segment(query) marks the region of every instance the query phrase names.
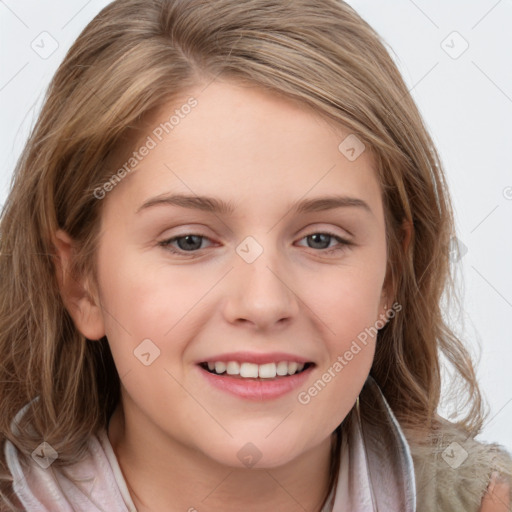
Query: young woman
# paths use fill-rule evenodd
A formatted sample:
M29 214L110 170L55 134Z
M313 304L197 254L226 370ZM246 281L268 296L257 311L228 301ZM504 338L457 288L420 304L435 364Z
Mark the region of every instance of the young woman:
M52 81L43 109L15 171L14 181L0 223L0 370L2 507L6 510L53 511L299 511L509 511L512 459L502 446L474 441L483 421L479 389L467 351L444 322L439 302L450 281L449 251L454 229L450 201L440 161L406 86L376 33L348 6L341 1L116 0L99 13L75 42ZM441 353L453 365L470 406L457 425L439 417Z

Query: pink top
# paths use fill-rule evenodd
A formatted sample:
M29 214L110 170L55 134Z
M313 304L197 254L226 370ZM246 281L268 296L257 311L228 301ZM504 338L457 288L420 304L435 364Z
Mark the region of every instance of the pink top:
M105 429L103 429L97 435L90 438L88 444L88 452L83 460L64 469L56 469L52 464L45 468L31 458L29 467L22 466L19 459L19 452L10 442L6 440L5 451L7 463L14 478L13 487L21 502L29 512L136 512L136 508L131 498L121 470ZM75 484L67 475L80 481L80 485Z

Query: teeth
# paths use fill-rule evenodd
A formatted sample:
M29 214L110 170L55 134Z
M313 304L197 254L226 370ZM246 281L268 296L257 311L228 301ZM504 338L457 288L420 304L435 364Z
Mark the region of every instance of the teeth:
M305 365L304 363L282 361L277 363L268 363L260 365L246 362L228 361L230 362L207 362L208 369L220 375L225 372L229 375L239 375L244 378L254 378L271 379L280 376L293 375L303 370Z
M240 369L239 373L241 377L250 378L257 378L258 376L258 366L257 364L249 363L243 363L240 365Z
M220 374L224 372L226 369L226 364L223 362L215 362L215 371Z
M289 375L293 375L297 370L298 366L298 363L294 362L290 362L288 365L288 373Z
M282 376L287 375L288 373L288 364L285 360L284 362L279 362L277 365L276 371L277 375Z
M269 364L264 364L259 366L258 371L258 376L261 378L275 378L276 376L276 364L274 363L267 363Z
M240 367L239 363L234 361L231 361L227 363L227 374L232 375L236 375L240 373Z

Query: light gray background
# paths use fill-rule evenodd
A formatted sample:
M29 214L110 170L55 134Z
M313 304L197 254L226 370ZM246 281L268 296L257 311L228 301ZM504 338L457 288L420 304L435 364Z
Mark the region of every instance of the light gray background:
M489 419L479 439L501 443L512 451L512 337L510 327L512 315L512 141L510 123L512 116L512 0L447 1L437 0L396 0L391 3L374 0L349 0L350 4L375 28L387 43L422 113L443 161L453 198L457 224L457 235L464 255L458 263L460 284L464 299L464 313L447 310L446 314L457 331L467 342L475 358L480 358L478 377L490 408ZM21 152L30 128L39 112L46 87L69 47L89 21L109 2L105 0L55 0L43 2L34 0L0 0L1 55L0 98L2 116L0 126L0 204L4 204L15 163Z

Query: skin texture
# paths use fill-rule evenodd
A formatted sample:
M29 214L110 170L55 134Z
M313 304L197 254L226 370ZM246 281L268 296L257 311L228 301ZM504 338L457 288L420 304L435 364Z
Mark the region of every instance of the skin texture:
M496 473L492 475L487 491L482 500L482 504L480 512L510 512L511 508L510 495L510 487L508 483L499 477L500 476Z
M98 284L86 279L78 287L65 273L73 252L73 241L60 230L55 237L64 271L59 280L65 303L79 329L90 341L106 335L121 379L122 399L111 420L108 434L138 510L201 511L275 510L286 511L317 511L327 489L331 434L351 410L369 372L373 360L375 340L369 337L367 345L307 404L298 403L298 392L307 389L348 350L359 334L383 317L394 301L385 290L386 246L382 199L371 154L368 149L352 162L337 147L349 133L331 125L308 109L256 87L220 80L189 90L181 102L165 105L149 119L136 148L191 95L199 104L145 156L135 170L105 196L97 263ZM262 353L281 351L299 355L316 364L305 386L274 400L248 401L209 386L196 363L214 355L241 350ZM221 214L162 204L137 211L148 199L171 193L214 196L233 204L234 213ZM353 206L301 214L292 211L294 202L328 195L345 195L366 201L371 211ZM145 338L159 348L161 354L147 367L133 353ZM264 251L250 264L235 250L250 235ZM261 456L255 467L247 468L237 455L249 442L256 446ZM180 255L159 244L164 241L189 234L203 236L187 243L200 249L186 251L187 240L171 242ZM310 235L327 232L351 241L352 245L342 245L333 237L310 239ZM336 246L341 250L329 254L325 251Z

